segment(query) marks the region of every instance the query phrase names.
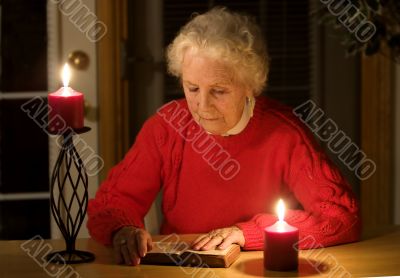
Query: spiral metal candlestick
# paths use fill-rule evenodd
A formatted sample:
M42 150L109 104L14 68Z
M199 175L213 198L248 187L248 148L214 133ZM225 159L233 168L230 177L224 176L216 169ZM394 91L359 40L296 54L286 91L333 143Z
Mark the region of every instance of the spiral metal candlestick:
M93 261L95 257L91 252L76 250L75 245L76 239L81 226L86 214L88 199L88 178L85 167L80 156L73 143L73 135L87 132L91 129L86 127L78 130L70 130L66 131L61 134L63 141L58 157L53 170L51 181L50 204L53 217L64 238L66 246L66 250L53 252L46 256L47 261L54 263L64 263L73 264ZM72 190L72 194L65 193L68 185ZM77 172L76 177L72 177L74 172Z

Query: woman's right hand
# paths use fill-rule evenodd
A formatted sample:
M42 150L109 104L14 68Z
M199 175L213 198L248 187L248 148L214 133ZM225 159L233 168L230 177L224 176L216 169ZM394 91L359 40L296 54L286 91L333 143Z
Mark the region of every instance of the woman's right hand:
M152 249L152 239L150 234L146 230L138 228L131 226L125 226L120 229L114 234L113 239L113 243L114 255L115 259L118 264L125 264L134 266L140 264L140 258L143 258L146 254L146 253Z

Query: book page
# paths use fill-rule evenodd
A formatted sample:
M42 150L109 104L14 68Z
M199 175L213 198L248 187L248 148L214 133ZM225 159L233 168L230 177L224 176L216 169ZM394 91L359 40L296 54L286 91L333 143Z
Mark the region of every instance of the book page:
M187 243L183 242L153 242L153 249L149 252L147 253L160 253L175 254L179 255L183 253L184 252L190 252L199 254L204 255L226 255L230 250L236 246L235 244L230 245L230 246L223 250L218 249L203 251L196 251L188 248L189 246Z
M204 251L198 251L190 249L187 250L187 252L198 253L196 254L207 255L223 255L223 256L227 254L231 249L235 247L235 245L233 244L224 249L225 250L217 249L210 250Z
M153 249L147 253L158 253L175 254L179 255L186 251L187 250L189 246L187 243L181 242L153 242Z

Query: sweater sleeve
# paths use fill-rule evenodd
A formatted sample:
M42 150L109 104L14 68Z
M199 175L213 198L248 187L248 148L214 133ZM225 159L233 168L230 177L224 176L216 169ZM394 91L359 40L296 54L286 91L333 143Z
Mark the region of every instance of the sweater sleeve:
M162 160L158 149L163 140L163 128L152 117L146 122L137 137L135 142L122 161L111 169L106 180L101 185L94 199L90 200L88 206L88 222L87 226L92 237L96 240L105 245L110 245L112 242L112 233L124 226L129 226L144 227L143 219L160 189L161 181L161 166Z
M302 210L288 209L285 215L285 221L299 229L299 248L303 249L325 247L359 240L361 228L358 203L349 185L336 167L319 148L311 136L301 131L287 153L282 155L288 158L289 163L284 171L283 178L284 190L288 189L302 206ZM264 228L275 223L277 219L275 215L263 213L255 216L247 222L238 223L237 226L243 231L245 239L244 249L251 250L263 250Z

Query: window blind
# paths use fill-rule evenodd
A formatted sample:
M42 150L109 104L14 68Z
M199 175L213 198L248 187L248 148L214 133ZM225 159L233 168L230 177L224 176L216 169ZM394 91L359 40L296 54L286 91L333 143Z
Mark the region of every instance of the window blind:
M296 106L309 98L312 89L311 80L311 44L310 37L309 0L299 0L295 1L283 0L267 0L227 1L229 0L201 1L165 0L163 10L164 46L168 45L176 35L180 28L189 20L194 12L202 13L214 6L225 6L234 11L243 12L255 17L264 32L267 42L270 58L270 71L268 85L265 93L271 97L292 106ZM177 80L167 75L165 81L165 102L183 97L183 93Z

